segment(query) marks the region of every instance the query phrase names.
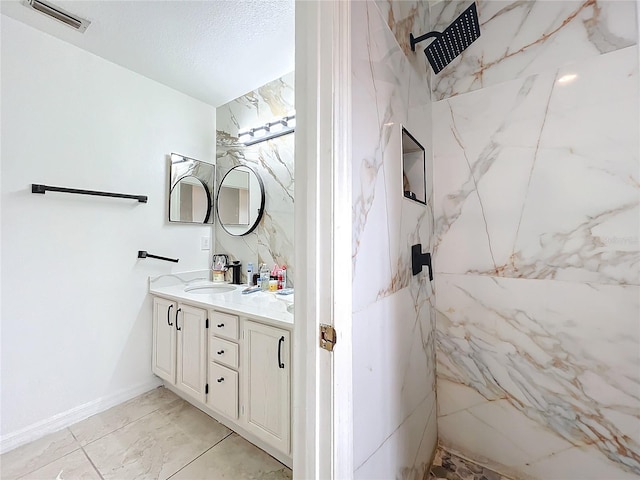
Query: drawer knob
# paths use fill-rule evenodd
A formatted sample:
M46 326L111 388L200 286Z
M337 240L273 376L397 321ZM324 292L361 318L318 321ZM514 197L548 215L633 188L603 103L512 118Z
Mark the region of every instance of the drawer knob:
M224 354L224 350L221 350L216 353L219 355L220 355Z
M220 377L222 378L218 378L217 381L218 383L222 383L224 381L224 377Z
M224 327L224 323L219 324L217 326L218 328L222 328Z

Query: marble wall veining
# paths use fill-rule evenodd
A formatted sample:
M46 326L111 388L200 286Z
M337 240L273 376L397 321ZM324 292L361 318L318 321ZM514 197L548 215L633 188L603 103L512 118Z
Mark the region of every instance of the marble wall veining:
M635 479L640 470L639 359L640 332L638 326L640 307L640 289L636 286L618 286L572 282L528 280L471 275L439 274L437 283L438 299L438 365L439 425L444 445L508 467L504 473L543 479ZM567 459L584 457L579 464Z
M435 398L435 328L434 293L426 272L411 276L410 245L422 242L424 252L431 249L433 226L431 172L430 124L431 110L429 90L424 70L419 74L394 35L397 30L396 20L409 29L416 18L426 18L426 10L405 19L398 10L393 16L384 7L399 8L408 15L427 5L422 2L392 2L352 1L353 242L353 337L354 479L422 479L428 470L437 442ZM402 193L401 126L405 127L427 148L428 206L404 198Z
M640 476L640 231L639 94L636 2L625 1L495 2L478 0L482 35L463 55L432 80L433 117L435 244L437 339L438 429L443 445L520 479L631 479ZM469 2L440 2L430 6L436 30L448 25Z
M546 70L553 70L567 63L589 58L637 44L638 36L636 21L636 2L632 0L583 0L535 1L521 0L515 1L477 0L478 17L481 29L481 40L475 42L439 74L432 77L434 101L480 89L516 78L520 78ZM434 3L431 8L432 30L442 31L473 2L453 0Z
M639 130L638 111L638 72L636 46L621 50L525 78L514 80L434 104L434 137L439 176L436 189L438 269L442 272L634 285L640 284L638 173Z
M295 275L293 238L294 234L294 133L289 134L249 146L238 143L238 132L243 130L262 125L266 122L294 113L294 73L292 72L217 108L216 112L217 138L217 181L218 185L230 168L237 165L249 165L260 175L265 187L265 204L263 217L255 230L248 235L236 237L230 235L215 223L215 253L227 253L232 260L241 260L243 265L243 281L246 281L246 265L251 261L257 274L259 263L265 263L271 268L275 263L287 266L287 285L293 288Z
M427 85L430 90L430 68L425 55L415 53L411 51L410 42L410 33L416 37L429 31L430 24L429 9L426 1L406 0L375 0L378 7L389 28L395 37L398 44L405 55L409 63L421 77L421 81L427 81ZM420 52L423 50L417 47L416 50Z

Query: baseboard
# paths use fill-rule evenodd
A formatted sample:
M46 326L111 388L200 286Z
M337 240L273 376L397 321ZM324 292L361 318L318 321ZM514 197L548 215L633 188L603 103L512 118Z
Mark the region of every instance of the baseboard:
M162 385L162 381L154 376L152 380L110 395L104 396L97 399L28 426L20 430L4 435L0 439L0 455L20 446L43 437L48 434L53 433L126 401Z

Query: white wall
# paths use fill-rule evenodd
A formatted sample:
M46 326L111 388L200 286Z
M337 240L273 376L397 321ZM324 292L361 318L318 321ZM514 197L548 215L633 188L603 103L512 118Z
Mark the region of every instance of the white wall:
M151 347L151 301L147 293L147 276L208 267L208 251L200 251L200 237L211 235L211 227L167 224L168 154L175 152L213 163L215 159L215 109L209 106L2 15L1 58L2 76L2 164L2 279L1 356L2 445L5 449L77 416L103 407L156 385L150 369ZM129 200L51 193L36 195L29 192L32 183L148 195L147 205ZM138 249L181 259L178 264L137 258ZM91 405L70 416L71 409ZM56 414L63 418L51 423Z

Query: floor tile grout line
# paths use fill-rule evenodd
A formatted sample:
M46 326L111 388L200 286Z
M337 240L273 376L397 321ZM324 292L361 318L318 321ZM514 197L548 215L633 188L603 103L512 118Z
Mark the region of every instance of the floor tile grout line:
M231 431L229 433L210 447L200 454L198 455L190 461L167 478L167 480L169 480L176 475L185 468L191 464L211 450L220 444L234 433L235 432Z
M81 449L85 456L96 472L101 480L105 480L103 476L89 455L84 448L85 447L81 447Z
M78 443L78 447L66 453L55 458L48 462L20 475L15 479L20 479L26 476L31 474L36 471L49 465L63 458L72 453L75 453L83 447ZM75 436L70 431L69 427L65 427L64 430L69 430L69 431L76 442ZM58 432L53 432L56 433Z
M81 448L83 448L103 439L108 436L123 429L128 426L150 415L159 411L161 407L160 407L138 418L107 433L88 442L83 445L79 441Z
M151 414L156 412L162 408L162 404L152 411L128 423L89 442L83 445L74 432L73 433L72 427L85 420L82 420L61 430L67 430L77 444L78 447L62 455L58 456L50 461L31 470L22 474L16 478L21 478L49 465L52 463L61 459L72 453L82 450L88 458L88 455L84 448L85 447L133 423ZM104 480L99 471L100 479ZM90 460L95 469L96 468L92 461ZM101 414L99 413L95 415Z
M147 416L152 413L154 413L163 408L163 405L159 405L154 410L147 413L137 418L132 420L125 424L90 441L85 443L84 445L81 444L82 447L88 445L107 436L108 435L117 431ZM93 416L100 415L106 412L101 412L77 423L67 427L74 437L77 439L71 428L81 422L93 417ZM115 408L120 406L124 404L121 404L111 408ZM81 443L80 440L77 442Z

